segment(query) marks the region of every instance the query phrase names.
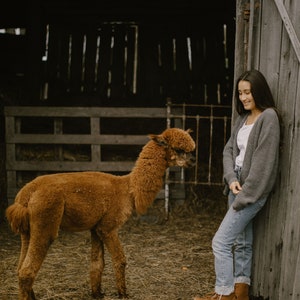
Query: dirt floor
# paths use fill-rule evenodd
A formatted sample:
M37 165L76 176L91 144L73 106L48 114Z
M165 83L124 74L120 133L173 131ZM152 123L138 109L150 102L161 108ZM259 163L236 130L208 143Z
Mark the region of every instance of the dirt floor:
M224 199L220 199L220 207L217 211L213 210L205 211L201 209L197 212L186 205L178 205L173 207L167 220L162 201L156 201L145 216L132 216L120 231L120 238L122 242L127 260L126 279L129 299L136 300L192 300L195 295L203 295L213 290L214 282L213 256L211 249L211 241L224 213ZM34 283L34 288L37 298L41 300L58 299L86 300L93 299L90 291L89 278L90 237L89 232L72 233L62 232L52 245ZM0 300L16 300L18 296L18 285L16 271L20 248L19 236L14 235L4 221L0 226ZM106 263L102 285L106 300L118 299L109 254L106 252Z

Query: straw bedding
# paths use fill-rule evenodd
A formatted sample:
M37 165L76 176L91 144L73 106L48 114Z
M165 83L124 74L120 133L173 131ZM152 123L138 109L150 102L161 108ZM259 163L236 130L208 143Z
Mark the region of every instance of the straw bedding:
M198 212L184 205L174 206L166 221L163 201L156 201L145 216L133 215L120 231L120 238L122 242L127 260L126 279L129 299L136 300L192 300L196 294L202 295L212 291L214 283L213 255L211 249L211 241L224 213L224 209L207 212L202 211ZM34 283L34 288L37 298L41 300L60 300L64 299L81 300L93 299L91 295L89 281L90 237L89 232L70 233L61 231L59 236L52 245ZM20 248L19 236L15 236L4 221L0 226L0 300L14 300L18 298L18 285L16 271ZM105 259L106 264L102 282L102 287L105 294L104 300L111 300L118 299L109 254L106 252Z

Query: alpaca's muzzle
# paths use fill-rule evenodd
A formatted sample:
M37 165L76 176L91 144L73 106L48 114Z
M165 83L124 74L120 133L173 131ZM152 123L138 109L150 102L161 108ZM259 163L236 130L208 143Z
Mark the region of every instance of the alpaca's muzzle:
M190 168L195 166L196 164L196 157L191 153L186 153L186 166L184 167Z

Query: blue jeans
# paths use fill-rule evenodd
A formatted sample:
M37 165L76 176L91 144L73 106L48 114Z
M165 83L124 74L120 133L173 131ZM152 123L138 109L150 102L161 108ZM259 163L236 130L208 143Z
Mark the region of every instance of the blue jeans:
M247 206L243 210L236 211L232 208L232 204L236 196L230 191L228 198L228 202L229 208L212 241L212 246L215 259L215 272L216 276L215 293L222 295L228 295L234 291L234 283L245 283L250 285L250 281L252 261L253 228L253 219L258 212L259 212L266 202L267 198L260 199L254 203Z

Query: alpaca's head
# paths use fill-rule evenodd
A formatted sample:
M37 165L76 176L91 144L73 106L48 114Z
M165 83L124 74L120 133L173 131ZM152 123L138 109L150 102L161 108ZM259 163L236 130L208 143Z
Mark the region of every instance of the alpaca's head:
M193 166L195 163L195 158L192 153L195 149L195 143L190 134L191 130L185 130L177 128L170 128L165 130L165 131L158 135L152 134L148 136L159 145L165 148L168 166L172 166L189 167Z

